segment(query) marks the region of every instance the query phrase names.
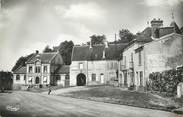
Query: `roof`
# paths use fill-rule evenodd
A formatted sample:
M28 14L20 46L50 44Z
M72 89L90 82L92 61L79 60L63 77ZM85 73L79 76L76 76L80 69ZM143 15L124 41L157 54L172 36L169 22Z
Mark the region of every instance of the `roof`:
M68 65L64 65L62 66L54 72L57 74L69 74L70 68L70 66Z
M22 66L24 67L21 67L15 70L13 73L18 74L26 74L26 66Z
M172 27L174 27L174 31L179 34L181 34L181 30L180 29L176 23L175 21L172 21L170 25Z
M118 60L120 57L120 55L125 47L126 47L127 44L109 44L107 49L106 47L105 49L105 45L103 44L99 44L97 45L93 45L92 49L91 47L90 49L89 45L81 46L74 46L72 54L72 61L85 61L85 60L89 61L98 60L102 60L104 59L103 56L104 51L105 53L105 60Z
M37 60L40 60L42 64L43 63L49 63L52 59L57 53L55 52L48 52L46 53L40 53L36 54L26 62L29 63L33 63Z
M159 29L159 37L160 37L170 34L174 32L174 27L162 27L160 28Z

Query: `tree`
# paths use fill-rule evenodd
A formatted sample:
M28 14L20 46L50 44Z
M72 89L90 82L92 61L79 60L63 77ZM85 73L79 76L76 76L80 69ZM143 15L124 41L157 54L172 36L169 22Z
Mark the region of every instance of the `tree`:
M183 33L183 27L180 29L181 33L182 35Z
M91 39L91 44L94 45L99 44L103 44L104 40L105 38L106 40L106 36L104 35L94 35L90 36ZM88 46L90 43L90 42L87 42Z
M8 90L12 89L13 79L12 80L13 74L10 72L0 71L0 91L3 92L5 91L3 90Z
M59 46L59 51L63 58L63 60L66 65L70 65L71 63L71 59L72 51L74 44L72 41L66 41L62 42Z
M49 46L48 44L43 51L45 53L49 52L53 52L53 51Z
M135 37L136 36L127 29L122 29L119 31L119 35L120 39L119 38L118 43L128 43L134 39Z
M13 65L12 71L14 71L18 68L22 66L26 66L25 62L31 57L35 54L31 54L29 55L28 55L24 57L23 56L19 58L14 66Z

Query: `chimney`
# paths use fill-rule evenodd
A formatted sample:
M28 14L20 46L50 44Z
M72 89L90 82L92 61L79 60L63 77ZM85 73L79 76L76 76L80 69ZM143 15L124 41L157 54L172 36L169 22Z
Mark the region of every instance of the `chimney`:
M151 31L152 35L150 35L154 38L159 38L159 27L160 29L163 25L163 19L162 21L159 17L158 19L154 18L151 22L152 33Z
M36 50L36 54L39 54L39 52L40 51Z

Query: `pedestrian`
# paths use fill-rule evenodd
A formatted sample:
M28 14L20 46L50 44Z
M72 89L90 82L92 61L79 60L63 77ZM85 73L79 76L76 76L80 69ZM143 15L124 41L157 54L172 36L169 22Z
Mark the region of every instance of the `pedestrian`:
M48 94L49 96L51 92L51 87L49 87Z

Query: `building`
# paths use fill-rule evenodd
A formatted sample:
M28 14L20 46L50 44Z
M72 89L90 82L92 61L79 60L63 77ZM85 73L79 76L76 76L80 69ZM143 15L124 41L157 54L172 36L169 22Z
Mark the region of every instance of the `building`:
M65 66L61 55L57 52L39 53L37 50L36 52L31 58L26 61L26 65L25 67L21 67L16 70L13 72L14 76L13 80L14 88L19 87L23 85L29 85L38 86L43 85L41 86L56 85L60 85L65 86L65 80L66 78L68 82L69 76L69 66ZM66 84L68 84L67 82Z
M166 27L163 27L163 21L159 19L153 19L151 22L151 27L148 27L137 36L136 39L129 43L122 53L123 57L120 63L119 78L119 83L123 86L127 87L134 86L138 89L138 88L145 87L147 82L149 81L149 74L153 72L159 72L170 69L175 68L178 66L183 64L182 57L183 59L183 54L182 52L183 50L182 35L179 35L180 31L176 23L173 21L170 26ZM175 60L178 56L180 60Z
M112 82L119 79L117 79L118 75L118 63L121 56L120 55L126 45L127 44L108 44L106 41L105 44L101 44L90 46L92 45L75 46L73 47L72 56L72 62L70 66L70 85L73 86L91 85L104 84Z

